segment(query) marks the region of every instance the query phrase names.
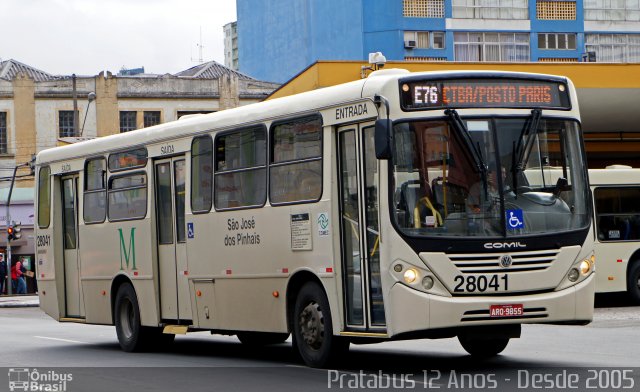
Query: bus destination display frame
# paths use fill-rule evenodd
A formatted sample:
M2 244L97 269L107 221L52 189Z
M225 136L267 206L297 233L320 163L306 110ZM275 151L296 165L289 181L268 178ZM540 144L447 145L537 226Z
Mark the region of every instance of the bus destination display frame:
M536 107L541 109L572 110L567 83L557 80L524 79L512 78L491 78L475 77L473 78L426 79L409 79L400 81L400 95L401 107L403 111L411 111L432 110L454 108L527 108Z

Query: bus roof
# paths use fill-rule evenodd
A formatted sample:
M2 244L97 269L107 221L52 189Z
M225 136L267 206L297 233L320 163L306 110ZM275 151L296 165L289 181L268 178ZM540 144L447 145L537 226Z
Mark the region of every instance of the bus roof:
M334 86L329 87L213 113L187 118L129 132L102 137L65 146L57 147L41 151L36 157L36 166L44 165L54 162L95 155L156 143L183 137L187 137L216 130L234 129L239 126L238 118L242 119L242 124L246 125L309 113L366 97L371 97L391 85L397 90L397 81L402 78L411 77L440 78L481 77L506 78L527 76L536 79L562 80L570 83L567 78L562 76L499 71L436 71L413 73L399 69L386 69L373 72L368 78ZM399 97L386 97L397 102Z
M640 185L640 169L624 165L613 165L603 169L589 169L589 179L591 186L612 185Z

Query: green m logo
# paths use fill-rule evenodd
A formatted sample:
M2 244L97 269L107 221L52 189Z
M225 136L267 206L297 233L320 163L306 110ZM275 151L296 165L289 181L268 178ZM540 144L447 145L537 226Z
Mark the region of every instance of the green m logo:
M120 240L120 255L121 263L120 270L124 270L123 263L123 258L126 265L127 269L129 269L130 259L132 263L132 270L136 270L136 268L135 237L134 238L135 227L133 227L130 232L129 245L127 249L127 245L126 247L122 228L118 229Z

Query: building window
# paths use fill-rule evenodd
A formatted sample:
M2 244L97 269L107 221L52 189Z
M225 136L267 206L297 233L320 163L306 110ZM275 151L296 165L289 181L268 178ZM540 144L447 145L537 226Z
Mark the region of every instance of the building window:
M320 116L312 116L278 123L271 127L272 149L269 182L270 180L270 199L272 204L315 201L319 199L322 193L322 120Z
M444 32L413 31L404 31L404 40L405 48L410 49L416 48L419 49L444 49L444 45L445 41L444 39L445 35Z
M585 43L586 51L595 53L595 61L600 62L640 62L640 34L585 34Z
M218 136L215 141L215 178L214 197L216 209L222 209L256 207L262 206L266 201L266 157L267 153L266 134L266 128L261 126Z
M59 111L59 137L73 137L77 136L75 132L74 119L74 111Z
M640 1L636 0L584 0L584 20L609 21L640 21Z
M444 18L445 12L444 0L403 0L403 16L406 17L429 18Z
M160 124L161 120L161 115L160 111L144 111L143 116L144 123L144 127L148 127Z
M137 111L120 111L120 133L131 131L137 129Z
M529 19L527 0L452 0L452 14L453 18L471 19Z
M530 61L530 35L527 33L490 33L468 32L454 32L454 61L484 61L507 62L525 62Z
M538 0L536 3L536 7L537 19L542 20L576 20L576 1L564 1L542 0Z
M405 56L404 59L405 61L418 62L446 62L448 58L444 57L436 57L416 56Z
M576 50L576 34L572 33L538 33L538 48L545 50Z
M8 152L7 137L7 113L5 112L0 112L0 154L5 154Z
M565 63L570 63L579 62L579 58L545 58L539 57L537 62L546 62Z

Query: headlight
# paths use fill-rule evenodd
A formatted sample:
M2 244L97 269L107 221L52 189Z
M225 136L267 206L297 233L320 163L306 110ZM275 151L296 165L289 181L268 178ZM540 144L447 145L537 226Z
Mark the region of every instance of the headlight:
M429 290L433 288L434 284L435 283L433 278L431 276L427 276L423 278L422 283L423 287L425 290Z
M582 274L583 275L587 275L591 270L591 265L589 261L588 260L584 260L580 263L579 268L579 269Z
M573 268L569 271L568 275L568 279L572 282L576 282L578 280L579 276L579 272L577 269Z
M403 275L404 280L407 284L411 284L411 283L415 282L415 281L417 277L417 271L414 269L407 269L404 273L404 277Z

